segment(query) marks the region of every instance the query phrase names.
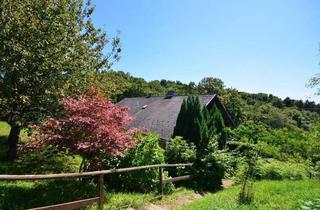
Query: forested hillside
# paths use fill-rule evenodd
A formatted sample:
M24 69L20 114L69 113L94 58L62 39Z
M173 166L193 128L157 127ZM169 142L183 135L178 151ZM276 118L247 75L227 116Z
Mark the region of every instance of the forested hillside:
M320 145L318 132L320 115L320 105L312 101L306 101L290 99L289 97L282 99L271 94L261 93L247 93L231 88L225 87L224 82L219 79L211 77L203 78L197 85L194 81L186 84L179 81L161 80L147 81L142 78L138 78L123 72L109 71L98 75L99 83L106 96L111 97L113 100L118 101L125 97L130 97L145 96L149 94L156 96L164 95L169 91L174 91L179 95L206 94L218 94L235 123L237 127L231 130L229 136L229 142L236 142L247 143L253 145L259 149L259 155L263 161L269 160L268 164L275 164L281 168L287 165L273 161L287 161L307 165L304 163L315 166L320 159ZM294 165L293 168L298 166Z
M155 80L147 82L145 79L132 76L128 73L112 71L99 74L99 83L106 96L110 97L116 101L118 101L125 97L132 97L145 96L149 94L156 96L163 96L169 91L174 91L179 95L206 94L217 94L221 98L233 119L238 126L241 123L248 123L261 124L271 128L286 128L291 129L300 128L304 130L309 130L311 125L319 119L320 105L312 101L306 101L290 99L289 97L282 99L271 94L261 93L247 93L240 90L225 87L224 82L219 79L211 77L203 78L197 85L194 81L187 84L178 81L164 80Z

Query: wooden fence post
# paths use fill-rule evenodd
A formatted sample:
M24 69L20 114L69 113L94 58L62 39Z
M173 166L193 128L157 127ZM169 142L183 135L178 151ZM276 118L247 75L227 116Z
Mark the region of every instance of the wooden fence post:
M161 195L161 199L163 195L163 169L160 165L159 170L159 194Z
M102 210L103 210L104 200L104 174L100 174L99 177L98 183L99 197L99 209Z

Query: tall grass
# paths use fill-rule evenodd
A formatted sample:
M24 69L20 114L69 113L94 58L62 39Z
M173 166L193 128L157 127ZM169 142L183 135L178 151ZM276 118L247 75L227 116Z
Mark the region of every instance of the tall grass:
M237 202L238 194L240 190L240 186L236 186L208 196L202 199L195 201L183 209L186 210L192 210L196 209L207 210L232 210L236 209L245 210L257 209L262 210L279 209L284 210L299 209L306 201L315 199L319 197L320 193L320 184L319 180L301 180L297 181L289 180L284 180L282 181L262 181L255 183L255 198L253 203L246 205L241 205Z

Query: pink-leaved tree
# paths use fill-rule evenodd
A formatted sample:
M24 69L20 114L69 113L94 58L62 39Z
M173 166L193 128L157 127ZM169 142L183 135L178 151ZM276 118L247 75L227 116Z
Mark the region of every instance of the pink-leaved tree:
M103 161L106 157L117 156L122 156L127 149L131 148L134 144L134 134L138 131L135 129L126 129L126 125L133 119L128 114L127 108L120 107L112 103L112 101L101 96L96 88L91 87L84 95L77 98L66 97L62 98L61 102L64 108L64 113L59 119L51 118L47 118L40 126L32 125L34 135L30 139L28 143L24 145L24 149L36 149L45 146L53 146L69 154L81 156L83 160L79 171L94 170L98 170L103 169Z

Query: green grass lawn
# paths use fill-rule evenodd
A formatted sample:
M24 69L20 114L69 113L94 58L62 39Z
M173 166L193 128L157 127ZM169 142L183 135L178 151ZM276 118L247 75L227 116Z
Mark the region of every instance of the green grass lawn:
M313 200L320 197L320 180L305 180L297 181L285 180L283 181L262 181L255 183L254 188L255 195L254 196L254 201L252 204L244 205L239 205L237 201L237 197L240 190L240 186L236 186L205 197L190 204L183 208L185 210L192 210L196 209L207 210L232 210L230 209L251 210L255 209L264 210L275 210L273 209L283 210L300 209L305 202L309 200Z
M10 127L7 123L0 121L0 161L5 159L8 147L7 142L7 136L8 136L10 131Z
M10 131L10 124L9 126L6 122L0 121L0 161L4 161L5 160L8 148L7 139L8 136ZM22 129L20 133L20 139L23 141L28 135L25 129Z
M0 137L7 137L9 135L10 129L11 128L9 124L5 123L7 122L0 121ZM27 137L27 133L25 129L21 130L20 134L20 138L23 139Z
M10 126L6 123L2 121L0 121L0 136L7 136L8 135L10 130Z

